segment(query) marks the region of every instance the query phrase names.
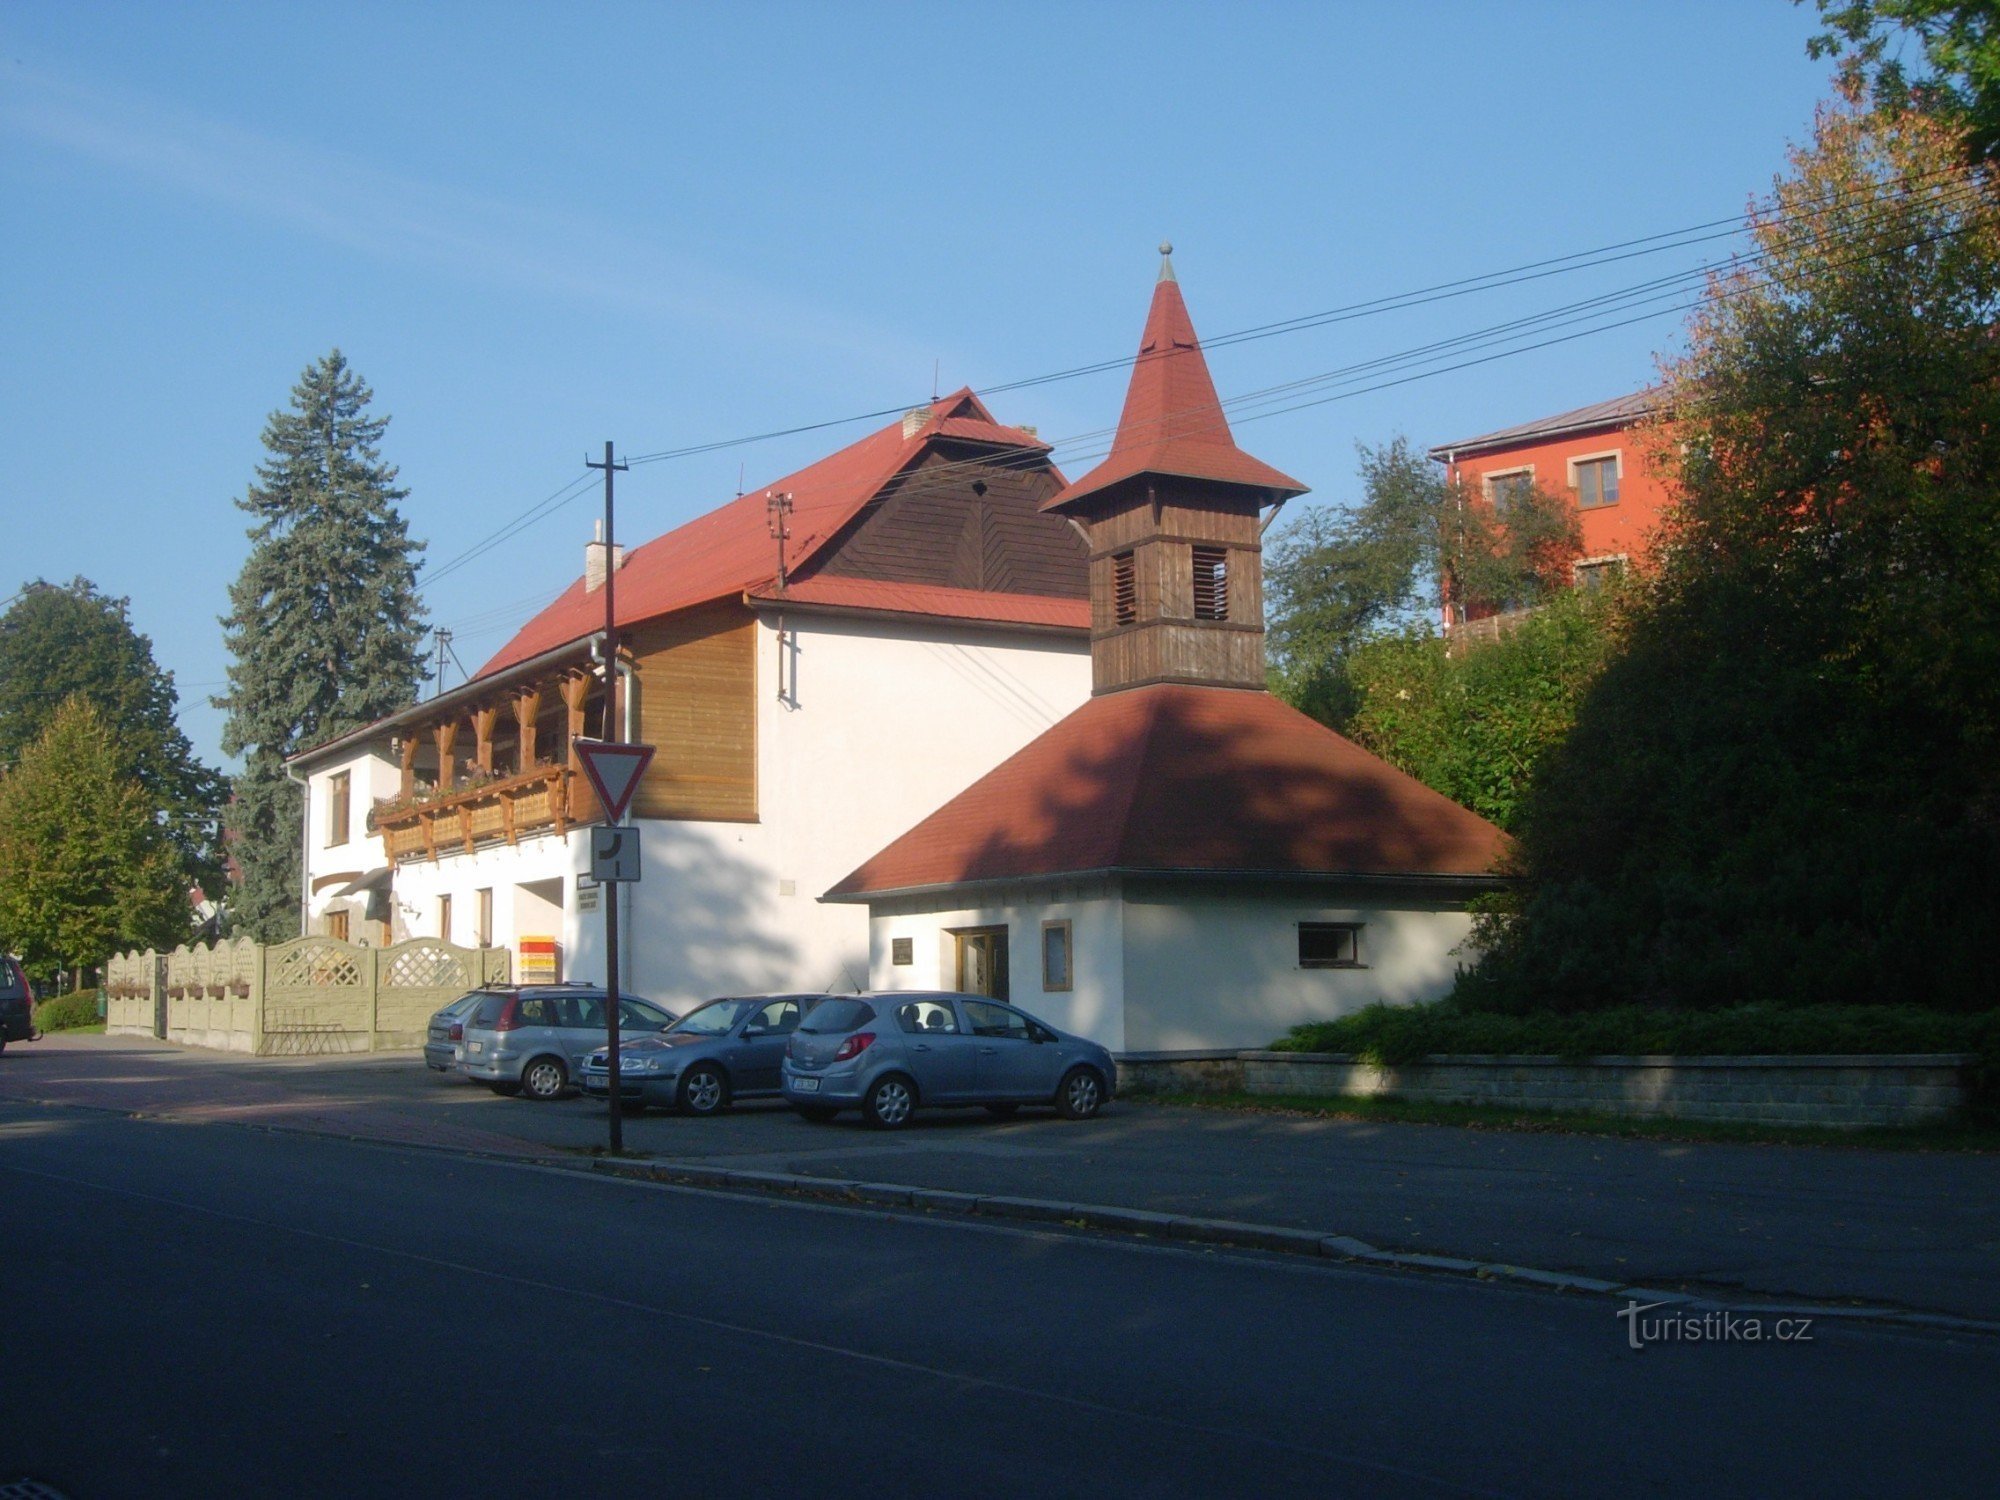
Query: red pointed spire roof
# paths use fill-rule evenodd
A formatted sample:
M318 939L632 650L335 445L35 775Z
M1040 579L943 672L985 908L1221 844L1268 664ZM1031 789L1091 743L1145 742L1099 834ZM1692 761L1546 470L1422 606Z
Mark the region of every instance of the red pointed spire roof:
M1307 487L1239 449L1232 437L1169 258L1170 248L1163 246L1161 269L1112 450L1102 463L1044 503L1043 510L1065 508L1086 497L1144 473L1218 481L1272 492L1287 497L1304 493Z

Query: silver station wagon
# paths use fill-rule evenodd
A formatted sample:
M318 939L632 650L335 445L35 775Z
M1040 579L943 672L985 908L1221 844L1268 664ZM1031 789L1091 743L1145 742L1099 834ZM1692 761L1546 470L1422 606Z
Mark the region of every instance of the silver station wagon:
M457 1067L469 1077L489 1084L499 1094L525 1094L540 1101L560 1097L592 1051L607 1045L606 991L593 986L567 985L485 988L464 1021L463 1052ZM622 1034L635 1037L647 1032L657 1033L674 1020L673 1014L647 1000L621 995L620 1020Z
M784 1098L808 1120L828 1121L844 1108L859 1108L872 1125L889 1129L904 1127L918 1106L982 1106L1002 1117L1027 1104L1053 1105L1065 1119L1093 1117L1115 1092L1116 1068L1109 1051L1094 1042L1056 1030L1023 1011L984 997L953 992L872 992L824 1001L802 1022L788 1046L782 1074Z

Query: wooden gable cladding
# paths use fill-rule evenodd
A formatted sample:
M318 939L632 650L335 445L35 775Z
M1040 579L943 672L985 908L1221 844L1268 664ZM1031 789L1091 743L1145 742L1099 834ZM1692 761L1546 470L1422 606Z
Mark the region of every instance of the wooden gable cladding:
M688 612L638 628L626 638L635 661L637 738L656 747L656 756L642 779L633 802L632 815L639 818L711 821L756 821L758 814L756 778L755 621L740 605L722 605Z
M989 591L1073 598L1085 597L1088 587L1085 547L1072 528L1059 517L1040 513L1039 507L1060 488L1056 474L1040 456L1018 452L986 453L960 444L933 444L919 464L884 487L827 550L817 571L828 575Z

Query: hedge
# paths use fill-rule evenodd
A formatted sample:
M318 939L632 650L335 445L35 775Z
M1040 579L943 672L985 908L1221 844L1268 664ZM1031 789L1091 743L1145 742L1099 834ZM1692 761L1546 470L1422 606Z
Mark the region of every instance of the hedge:
M89 988L43 1001L33 1008L33 1024L45 1033L94 1026L102 1019L99 1010L99 991Z

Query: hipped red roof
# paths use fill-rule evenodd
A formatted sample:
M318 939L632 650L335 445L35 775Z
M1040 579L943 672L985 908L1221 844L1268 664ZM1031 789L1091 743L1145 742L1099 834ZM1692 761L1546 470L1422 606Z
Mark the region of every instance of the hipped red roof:
M1289 496L1304 493L1307 487L1236 447L1177 282L1166 265L1157 283L1112 450L1102 463L1046 502L1042 509L1059 509L1126 480L1148 473L1225 482Z
M1498 828L1261 690L1156 684L1093 698L847 876L827 894L830 900L977 882L1110 872L1133 873L1474 877L1492 874L1509 843Z
M766 491L789 492L793 503L788 559L790 569L803 572L817 554L891 479L911 465L928 445L940 439L990 444L996 448L1046 453L1048 446L1026 430L999 425L969 388L933 403L923 424L907 435L901 419L798 471L759 487L627 553L616 583L617 618L621 628L696 605L743 594L776 580L776 547L768 527ZM604 601L579 578L560 597L530 620L475 676L482 677L602 630Z
M1090 627L1089 599L1007 593L821 574L809 579L794 581L781 593L773 581L746 592L753 602L908 615L939 619L1026 625L1084 632Z

